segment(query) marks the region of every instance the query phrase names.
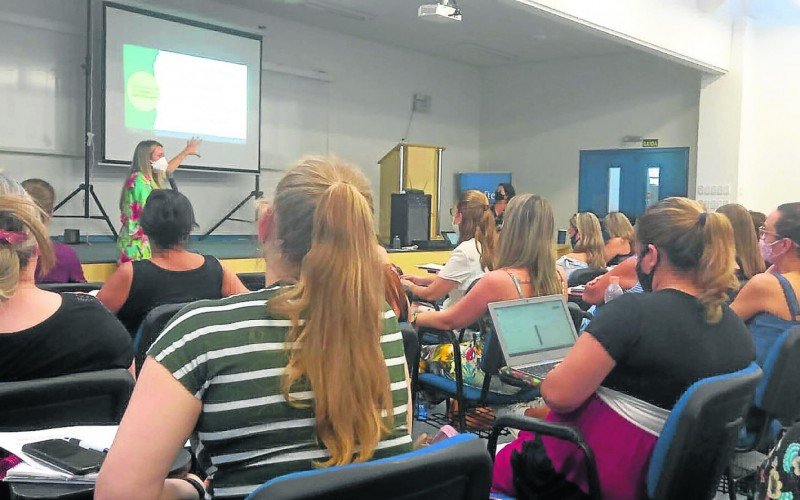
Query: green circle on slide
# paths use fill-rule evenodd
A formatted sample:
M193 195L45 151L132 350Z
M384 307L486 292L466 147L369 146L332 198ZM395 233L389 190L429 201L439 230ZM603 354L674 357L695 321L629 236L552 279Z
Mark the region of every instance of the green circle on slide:
M141 111L150 111L156 108L160 93L159 87L154 75L145 71L140 71L131 75L128 80L126 86L126 94L132 105L137 109Z

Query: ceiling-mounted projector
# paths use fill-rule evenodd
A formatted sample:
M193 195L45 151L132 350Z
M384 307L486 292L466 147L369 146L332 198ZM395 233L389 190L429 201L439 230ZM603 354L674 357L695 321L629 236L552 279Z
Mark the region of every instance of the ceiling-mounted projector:
M446 23L454 21L461 21L462 17L461 12L454 0L440 0L439 3L421 5L418 10L418 17L425 20Z

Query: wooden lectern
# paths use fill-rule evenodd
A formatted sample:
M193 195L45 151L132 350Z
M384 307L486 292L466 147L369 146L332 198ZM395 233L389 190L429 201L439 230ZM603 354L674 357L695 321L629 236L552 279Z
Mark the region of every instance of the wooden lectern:
M378 163L380 165L379 236L382 242L386 244L391 243L390 226L391 194L405 191L410 189L421 190L432 196L431 207L430 238L439 238L439 226L438 222L441 205L441 191L442 155L445 148L440 146L400 143L387 153Z

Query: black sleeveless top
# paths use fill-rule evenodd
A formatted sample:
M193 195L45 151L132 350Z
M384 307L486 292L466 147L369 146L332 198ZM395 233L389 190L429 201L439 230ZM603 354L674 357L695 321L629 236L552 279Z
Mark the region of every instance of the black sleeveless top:
M188 302L204 299L218 299L222 297L222 266L216 258L204 255L204 263L198 268L185 271L176 271L164 269L147 260L133 261L133 276L130 291L126 301L116 315L133 337L149 311L160 305Z

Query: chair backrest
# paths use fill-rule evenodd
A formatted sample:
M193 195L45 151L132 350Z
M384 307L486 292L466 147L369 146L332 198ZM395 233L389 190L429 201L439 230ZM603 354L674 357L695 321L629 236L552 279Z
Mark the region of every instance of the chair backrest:
M189 303L178 303L176 304L165 304L152 309L143 320L135 339L134 344L136 373L139 374L147 354L148 350L158 337L170 319Z
M237 275L240 280L248 290L253 291L259 290L265 288L265 274L262 272L258 273L238 273Z
M569 312L577 333L580 334L584 318L589 320L593 319L593 315L589 312L582 310L579 305L573 302L568 302L567 304Z
M487 451L485 442L471 434L462 434L424 448L401 455L368 462L295 473L273 479L258 488L248 496L248 500L346 499L350 500L399 499L475 500L488 498L492 472L492 461Z
M800 414L800 357L800 325L786 331L780 336L769 350L763 366L763 377L756 390L755 399L755 406L764 411L769 418L776 418L786 425L793 423Z
M568 286L570 287L584 285L593 279L606 273L608 271L603 268L583 268L574 270L570 275L568 279Z
M756 363L751 363L747 368L732 373L706 378L691 385L678 401L668 417L651 457L647 480L648 496L652 499L704 499L711 498L721 475L733 454L746 409L751 404L755 390L763 373Z
M85 282L81 283L37 283L37 287L43 290L59 293L68 292L82 292L86 293L99 290L102 288L103 283L97 282Z
M129 372L122 368L72 374L36 380L0 383L0 431L18 431L78 425L110 425L119 423L132 393L134 381Z

